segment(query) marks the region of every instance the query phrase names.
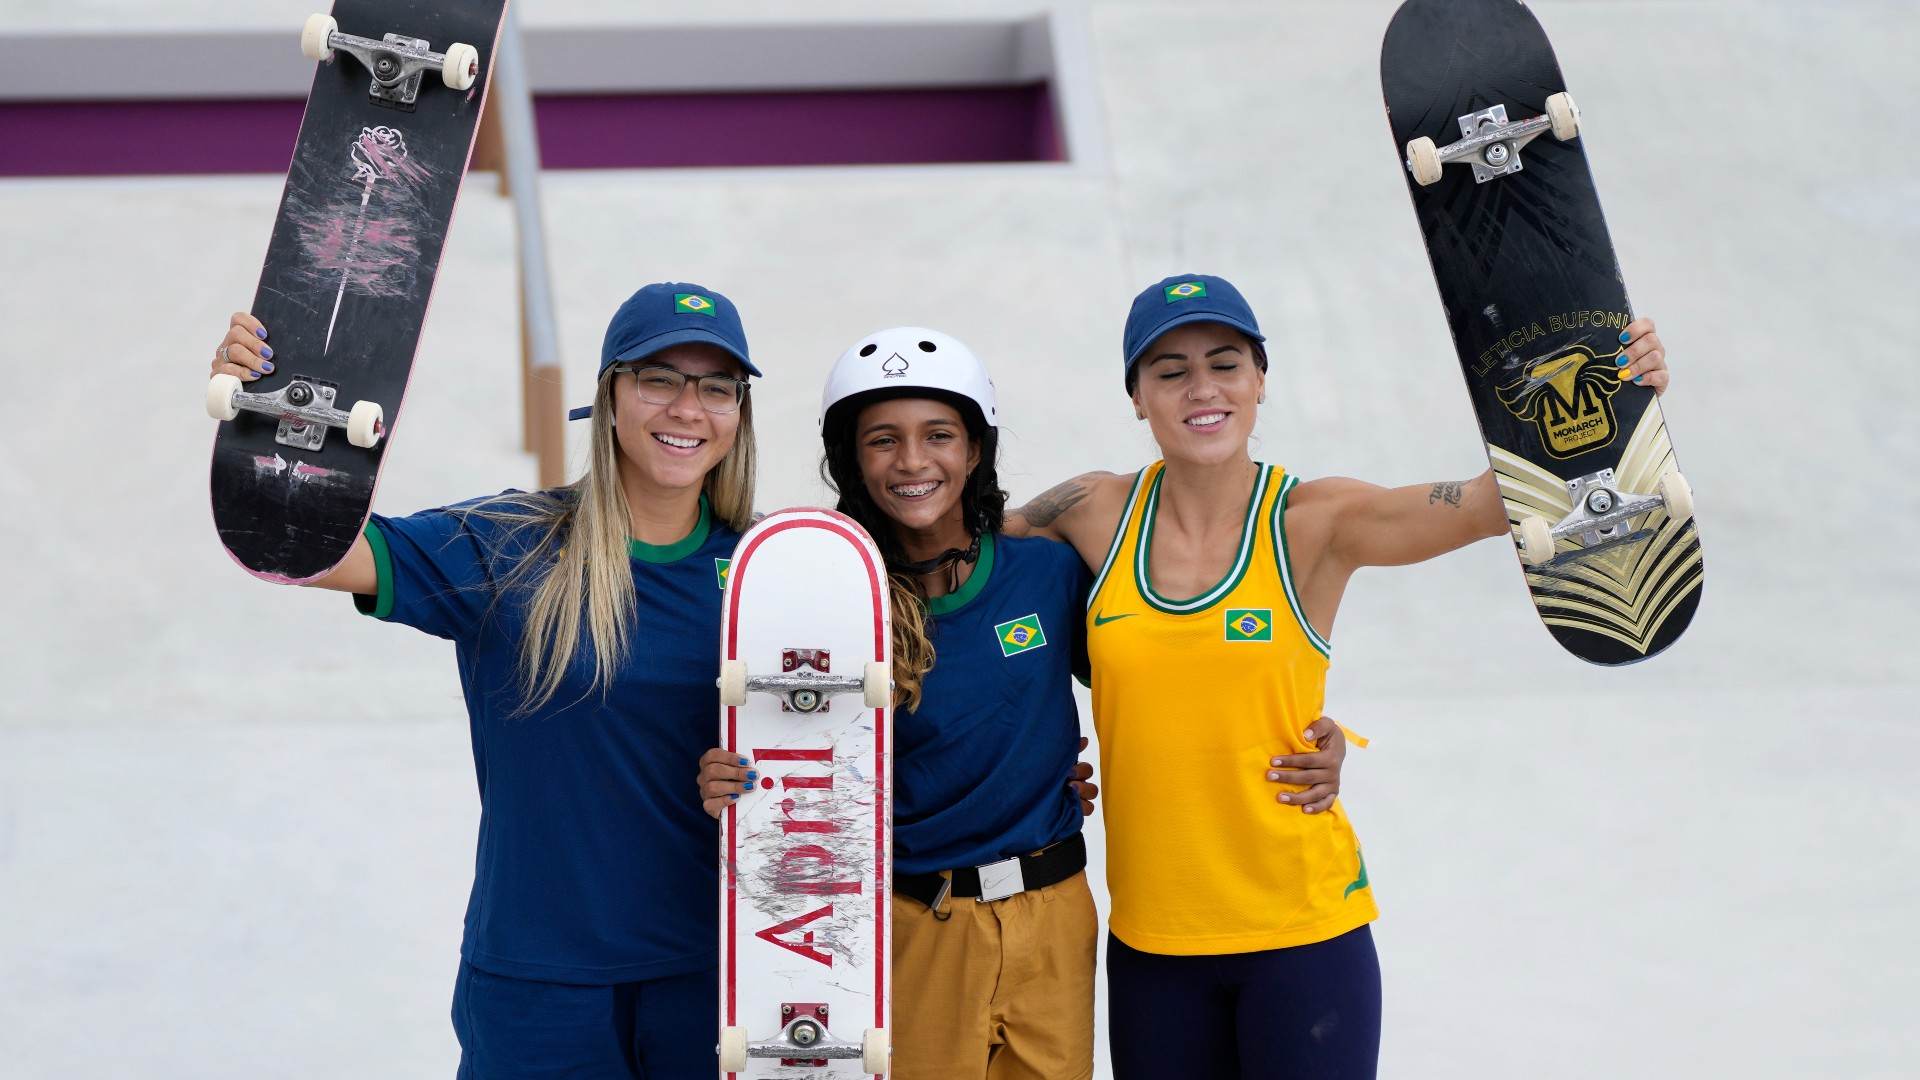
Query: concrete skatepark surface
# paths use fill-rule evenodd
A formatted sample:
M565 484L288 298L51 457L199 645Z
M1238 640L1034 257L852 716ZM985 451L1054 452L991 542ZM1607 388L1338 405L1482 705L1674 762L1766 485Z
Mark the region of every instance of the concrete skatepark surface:
M1368 851L1385 985L1384 1077L1897 1077L1920 1060L1909 1004L1920 999L1920 798L1913 787L1920 668L1904 636L1920 573L1896 553L1920 524L1912 322L1920 194L1912 148L1878 104L1920 101L1920 13L1909 3L1536 3L1583 109L1587 147L1635 305L1658 320L1676 375L1664 409L1697 500L1708 573L1700 615L1669 654L1625 670L1593 670L1562 653L1535 619L1508 547L1491 541L1421 566L1356 577L1336 626L1327 711L1375 742L1349 758L1343 797ZM459 1053L447 1018L477 815L464 712L448 644L358 616L344 597L262 585L231 565L210 528L200 379L229 314L252 296L281 178L0 182L0 339L15 383L0 459L7 572L0 733L0 1063L8 1077L448 1076ZM1120 325L1133 292L1164 274L1199 270L1233 278L1260 314L1274 360L1254 454L1308 477L1340 473L1391 485L1465 478L1486 467L1379 104L1376 50L1393 4L1097 0L1087 6L1106 159L1085 165L550 173L543 180L570 403L587 403L604 320L638 284L675 277L724 290L739 304L766 380L755 389L762 508L821 501L814 417L823 374L844 346L881 325L929 324L966 340L994 369L1007 433L1001 474L1017 503L1084 469L1132 470L1155 455L1120 388ZM482 174L465 191L376 509L398 514L534 481L520 433L511 208ZM313 3L9 2L15 30L186 29L212 18L295 28ZM528 0L528 24L639 20L634 4ZM759 4L708 4L714 19L756 19ZM901 8L837 3L808 9L827 18ZM1103 818L1088 823L1099 900ZM1782 133L1817 131L1818 150L1785 146Z

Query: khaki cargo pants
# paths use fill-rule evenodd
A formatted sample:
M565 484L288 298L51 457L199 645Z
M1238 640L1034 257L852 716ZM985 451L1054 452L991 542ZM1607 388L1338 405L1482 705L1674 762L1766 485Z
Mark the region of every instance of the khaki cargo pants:
M1087 1080L1093 1069L1093 1013L1098 924L1084 870L1056 884L989 903L963 897L946 901L950 918L942 920L918 900L896 895L892 900L893 931L892 1056L894 1080Z

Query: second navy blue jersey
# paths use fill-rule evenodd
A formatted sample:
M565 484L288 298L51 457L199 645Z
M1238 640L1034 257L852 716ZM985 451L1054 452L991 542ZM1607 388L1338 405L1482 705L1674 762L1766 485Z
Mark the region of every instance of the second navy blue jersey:
M984 535L978 562L961 590L928 603L936 664L925 680L919 710L897 709L894 717L896 786L894 813L895 873L916 874L987 863L1037 850L1079 832L1083 823L1078 797L1066 784L1078 756L1079 719L1071 681L1086 670L1084 609L1092 577L1072 547L1051 540Z

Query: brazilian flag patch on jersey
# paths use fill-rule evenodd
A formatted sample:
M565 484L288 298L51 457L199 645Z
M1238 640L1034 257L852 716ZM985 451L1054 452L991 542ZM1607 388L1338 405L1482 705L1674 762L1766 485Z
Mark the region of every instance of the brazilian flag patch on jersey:
M725 590L730 570L731 560L724 558L714 558L718 585L721 590Z
M1004 657L1008 657L1044 646L1047 642L1040 620L1036 613L1002 623L993 628Z
M716 317L716 306L711 299L699 294L675 294L675 313L688 313Z
M1204 283L1197 281L1188 281L1169 286L1164 289L1164 295L1167 303L1171 304L1179 301L1207 297L1207 291Z
M1271 609L1228 609L1225 613L1225 640L1232 642L1240 641L1267 642L1272 640Z

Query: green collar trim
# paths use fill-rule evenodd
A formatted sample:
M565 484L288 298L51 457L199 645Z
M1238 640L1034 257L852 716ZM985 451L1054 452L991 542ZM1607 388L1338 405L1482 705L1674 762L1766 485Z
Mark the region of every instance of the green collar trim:
M972 572L957 591L942 596L930 598L928 602L928 610L931 615L940 616L957 611L975 598L984 588L993 569L995 554L995 533L985 531L980 538L980 554Z
M1156 475L1149 491L1140 529L1140 539L1137 544L1135 566L1136 582L1141 594L1152 607L1170 614L1193 614L1206 610L1230 594L1243 579L1251 561L1259 507L1267 491L1272 466L1260 465L1248 504L1239 547L1234 561L1223 578L1210 589L1192 598L1175 600L1164 597L1154 589L1150 580L1150 555L1161 483L1165 474L1164 468Z
M699 500L699 516L693 530L681 540L665 545L653 545L629 538L629 553L632 558L644 562L658 564L672 563L688 556L702 547L708 538L711 527L711 512L707 497L703 492Z

